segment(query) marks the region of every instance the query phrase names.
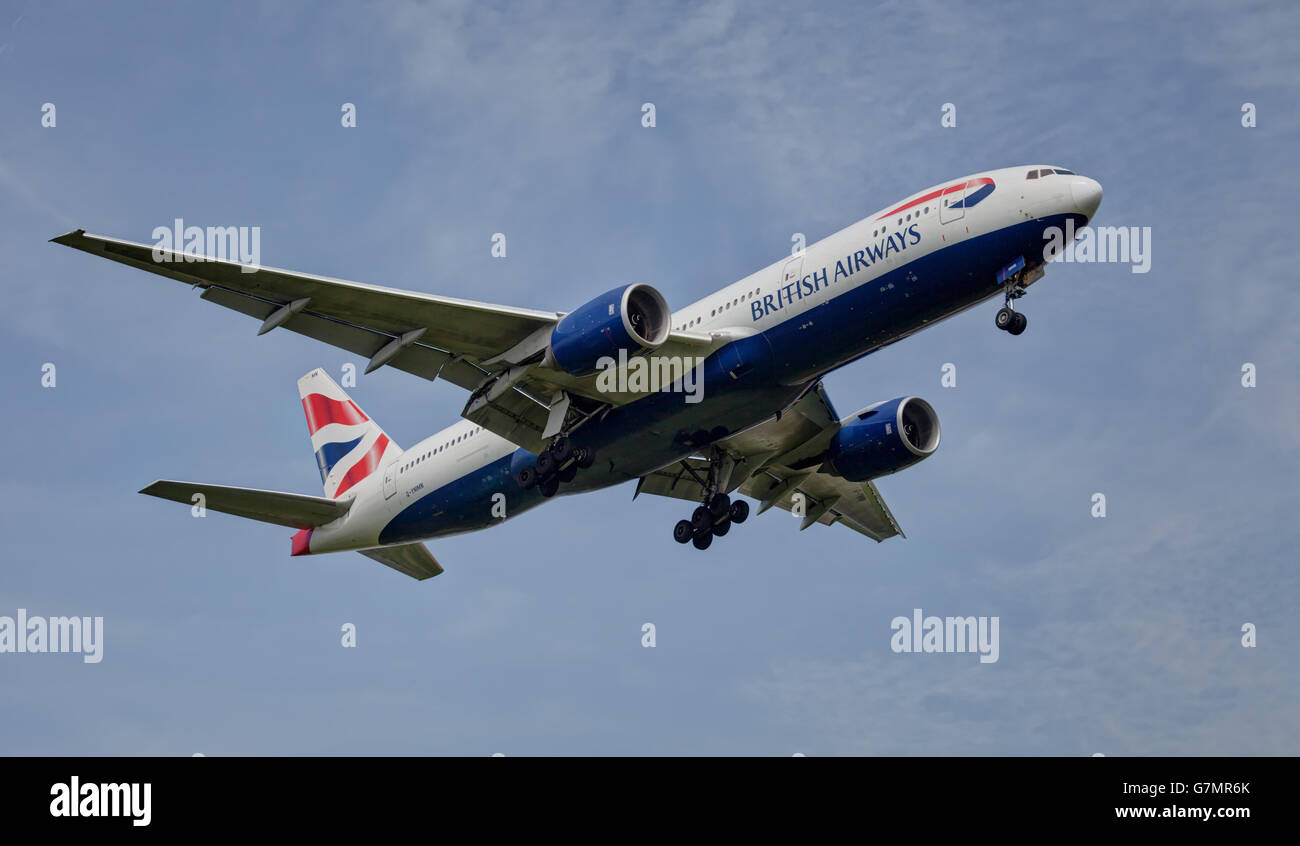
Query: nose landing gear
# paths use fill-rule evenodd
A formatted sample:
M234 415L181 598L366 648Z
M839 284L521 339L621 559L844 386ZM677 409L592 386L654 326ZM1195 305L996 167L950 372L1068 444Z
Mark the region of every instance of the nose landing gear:
M995 319L996 326L1012 335L1019 335L1024 332L1027 325L1027 317L1022 313L1015 311L1009 303L997 312Z
M1026 283L1032 279L1026 280L1027 269L1023 258L1018 258L999 272L998 281L1004 284L1005 304L995 315L995 324L997 328L1017 336L1023 333L1027 327L1027 317L1023 314L1015 311L1013 302L1026 294Z

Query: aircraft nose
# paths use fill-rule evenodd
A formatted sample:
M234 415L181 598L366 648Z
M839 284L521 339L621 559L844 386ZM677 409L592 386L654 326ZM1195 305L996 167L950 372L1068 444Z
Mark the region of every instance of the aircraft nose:
M1070 188L1071 196L1076 206L1088 219L1092 218L1100 204L1103 194L1102 188L1096 180L1087 177L1075 176L1072 181Z

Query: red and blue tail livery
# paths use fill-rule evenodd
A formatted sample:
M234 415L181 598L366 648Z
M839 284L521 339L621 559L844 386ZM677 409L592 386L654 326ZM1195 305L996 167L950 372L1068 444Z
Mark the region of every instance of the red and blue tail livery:
M300 379L298 387L319 471L326 496L336 498L346 493L375 472L383 463L386 453L391 458L401 452L376 423L368 417L322 369L317 368Z

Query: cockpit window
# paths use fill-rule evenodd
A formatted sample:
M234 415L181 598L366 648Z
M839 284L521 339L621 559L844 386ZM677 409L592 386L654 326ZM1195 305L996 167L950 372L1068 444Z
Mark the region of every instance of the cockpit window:
M1026 179L1037 179L1039 175L1039 170L1032 170L1027 173Z
M1057 168L1054 172L1059 175L1075 175L1073 171Z

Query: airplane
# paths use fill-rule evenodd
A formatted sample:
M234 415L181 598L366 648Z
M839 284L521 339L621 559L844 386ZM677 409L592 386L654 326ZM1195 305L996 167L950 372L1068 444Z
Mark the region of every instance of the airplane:
M752 497L760 514L774 505L802 517L800 528L839 523L878 542L903 533L873 481L930 457L940 444L940 424L932 405L914 395L882 401L840 418L821 383L825 374L945 319L1001 296L994 324L1011 335L1024 333L1028 320L1014 305L1045 272L1047 230L1078 231L1092 219L1103 197L1099 182L1063 168L1035 165L993 170L930 186L675 312L649 283L616 286L568 313L499 306L259 266L73 231L51 241L188 284L205 300L259 319L259 335L281 327L368 358L365 373L387 365L430 381L443 379L470 392L461 421L403 450L320 368L297 382L324 488L324 497L172 480L157 480L139 492L294 529L291 556L354 550L416 579L427 579L444 571L423 541L494 526L560 495L579 494L635 481L635 492L684 499L696 507L673 527L673 540L703 550L748 518Z

